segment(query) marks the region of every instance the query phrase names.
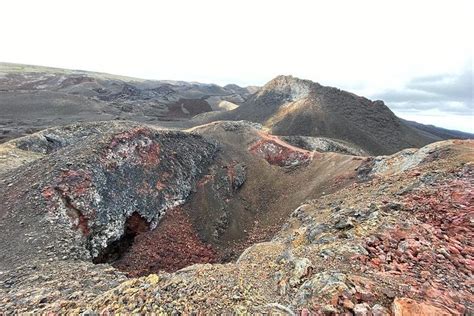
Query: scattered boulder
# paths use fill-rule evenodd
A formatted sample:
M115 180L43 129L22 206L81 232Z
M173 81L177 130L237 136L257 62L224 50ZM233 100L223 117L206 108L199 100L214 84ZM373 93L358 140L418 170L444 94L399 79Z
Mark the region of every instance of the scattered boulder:
M367 316L371 315L371 310L370 306L366 303L361 303L363 304L356 304L353 308L353 312L355 316Z

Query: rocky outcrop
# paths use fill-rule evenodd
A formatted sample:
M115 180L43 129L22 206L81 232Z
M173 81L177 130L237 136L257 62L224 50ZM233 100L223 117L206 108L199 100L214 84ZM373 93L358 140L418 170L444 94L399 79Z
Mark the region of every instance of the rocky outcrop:
M37 160L28 165L21 176L35 184L35 189L29 191L24 198L36 206L51 225L65 229L72 228L77 231L80 245L86 248L92 258L99 258L114 243L119 242L124 236L128 220L134 216L142 221L146 230L154 229L166 211L184 203L202 174L213 159L217 150L217 145L207 141L197 135L191 135L180 132L159 131L152 128L131 123L102 123L105 133L92 133L85 130L94 130L96 125L77 125L65 128L74 132L63 131L55 134L63 136L56 147L48 147L49 142L42 142L44 134L35 135L16 142L20 147L47 153L47 159ZM10 214L19 208L25 208L24 202L14 199L14 192L25 186L24 181L15 181L20 176L15 172L5 174L4 181L10 184L1 191L6 211ZM42 174L34 173L35 170L44 170ZM47 136L54 131L48 131Z
M421 303L409 298L396 298L393 303L392 308L393 314L396 316L401 316L414 315L425 316L434 315L447 316L452 314L446 310L436 307L432 305L421 302Z
M261 132L262 138L249 147L250 152L264 159L273 165L277 165L281 167L295 167L299 165L309 163L313 157L313 153L310 152L297 147L294 147L280 140L278 137L269 135Z
M106 147L97 149L100 153L97 158L88 162L87 169L68 168L62 171L47 185L42 189L42 194L46 202L50 218L56 222L65 223L69 221L87 237L87 246L93 258L99 256L111 243L120 239L124 233L125 221L133 214L139 214L153 229L166 211L184 202L207 165L211 161L216 149L215 145L203 142L195 137L173 133L162 135L149 129L139 127L113 135Z
M308 150L312 151L325 152L337 152L343 154L353 155L358 156L364 156L368 155L365 151L353 145L339 140L335 140L327 138L316 137L300 136L281 136L281 140L282 139L292 145L298 147Z

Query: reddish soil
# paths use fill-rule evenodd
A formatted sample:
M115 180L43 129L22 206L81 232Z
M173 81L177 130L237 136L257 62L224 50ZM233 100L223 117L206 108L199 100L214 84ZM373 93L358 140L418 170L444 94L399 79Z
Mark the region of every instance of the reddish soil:
M277 137L266 133L260 132L261 139L250 146L249 151L255 155L263 158L271 164L280 166L282 167L295 166L309 162L313 157L313 153L291 145L283 141Z
M196 263L211 263L217 261L217 254L210 246L203 243L199 238L188 217L181 208L176 208L167 212L167 213L155 230L137 234L130 248L116 261L112 264L117 268L126 272L131 276L141 276L162 271L172 272Z
M474 298L468 289L472 287L472 274L474 270L474 234L472 230L472 218L474 218L474 209L470 206L474 200L474 187L468 176L436 183L428 189L417 190L406 196L404 200L405 209L413 213L419 222L413 224L405 223L375 236L366 241L366 248L369 253L367 260L368 265L383 274L402 277L412 286L414 291L421 297L429 298L433 304L452 308L451 313L463 312L466 302L473 302Z
M145 233L149 230L149 226L145 219L135 212L127 219L126 226L126 230L128 230L128 233L134 234L135 235L143 233Z

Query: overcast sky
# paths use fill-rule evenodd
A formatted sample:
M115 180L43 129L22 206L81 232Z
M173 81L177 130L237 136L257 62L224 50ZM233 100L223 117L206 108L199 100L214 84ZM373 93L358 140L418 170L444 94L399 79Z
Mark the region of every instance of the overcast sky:
M36 0L1 0L0 5L0 61L99 71L152 79L170 79L205 82L221 84L261 85L280 74L288 74L344 89L375 99L383 99L392 110L401 117L445 127L474 132L473 103L473 23L474 1L400 1L353 1L332 1L198 0L141 1L97 0L65 1Z

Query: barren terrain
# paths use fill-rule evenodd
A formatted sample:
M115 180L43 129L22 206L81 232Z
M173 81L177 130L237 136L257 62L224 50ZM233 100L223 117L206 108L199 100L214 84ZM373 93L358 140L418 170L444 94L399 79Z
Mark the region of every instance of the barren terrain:
M474 311L473 273L474 269L473 220L474 212L474 144L472 135L404 121L395 116L382 101L373 101L337 89L287 76L279 76L261 88L211 85L184 82L150 81L95 73L10 64L0 64L0 100L2 139L0 154L0 314L39 313L95 315L138 314L405 315L471 315Z

